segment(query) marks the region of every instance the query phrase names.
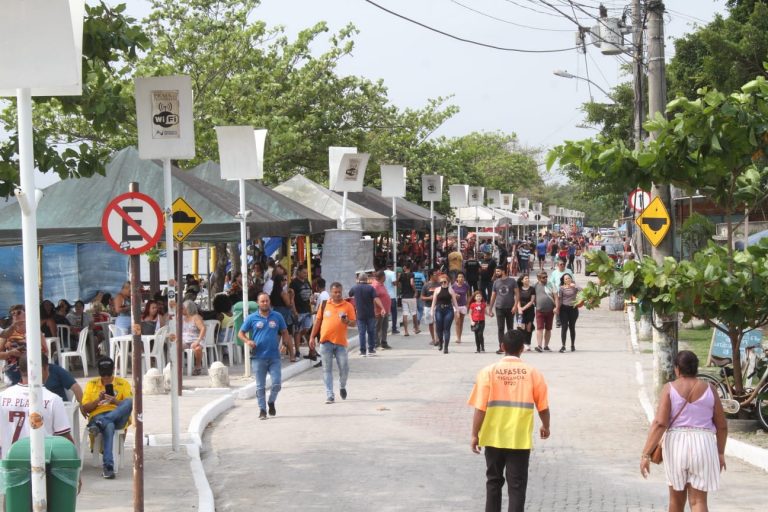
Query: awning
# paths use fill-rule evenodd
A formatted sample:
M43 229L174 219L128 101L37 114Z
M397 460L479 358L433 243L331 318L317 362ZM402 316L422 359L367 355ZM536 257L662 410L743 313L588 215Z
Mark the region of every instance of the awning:
M474 227L488 227L493 228L511 224L510 219L505 215L503 215L492 209L484 206L472 207L454 208L454 213L456 218L463 226L471 228Z
M397 220L397 225L398 229L407 230L428 231L430 228L430 210L403 198L396 198ZM378 213L391 219L392 211L392 198L382 197L381 191L371 187L364 187L363 191L358 193L349 193L347 197L359 204L363 204L368 208ZM435 213L435 230L442 229L446 226L445 216Z

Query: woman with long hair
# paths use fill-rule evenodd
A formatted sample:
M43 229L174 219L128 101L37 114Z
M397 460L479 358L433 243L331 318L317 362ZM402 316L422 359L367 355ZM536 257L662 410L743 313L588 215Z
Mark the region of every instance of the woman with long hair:
M531 351L531 344L533 328L533 324L535 317L535 289L530 286L530 276L526 273L517 279L520 296L519 317L518 327L525 332L525 343L527 351Z
M193 375L198 375L202 374L202 357L206 332L206 326L198 312L197 304L190 300L184 300L182 310L182 338L183 348L193 350L194 358L194 368Z
M454 316L458 309L456 295L449 285L449 279L447 274L440 274L439 281L440 286L434 291L431 309L434 322L436 335L438 346L438 350L442 350L444 354L448 354L448 348L451 332L451 326Z
M130 281L125 281L119 292L114 298L114 306L115 326L119 334L126 335L131 334L131 300Z
M579 316L579 308L584 304L577 299L578 293L582 290L575 283L571 274L563 274L560 279L561 284L558 292L559 300L559 316L561 324L561 340L562 346L559 352L566 352L566 337L570 331L571 351L575 351L575 338L576 334L575 329L576 322Z
M460 344L462 335L464 318L467 313L467 308L469 300L470 288L467 282L466 282L464 273L460 271L457 273L456 280L451 287L456 296L456 300L458 307L455 320L456 340L456 344Z

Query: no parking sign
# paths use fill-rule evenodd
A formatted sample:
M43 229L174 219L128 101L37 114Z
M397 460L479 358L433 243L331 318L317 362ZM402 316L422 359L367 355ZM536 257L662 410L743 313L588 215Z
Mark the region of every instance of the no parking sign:
M148 251L156 244L162 234L163 226L163 214L158 204L150 196L137 192L129 192L114 198L105 209L102 219L102 231L107 242L117 251L127 255L137 255Z

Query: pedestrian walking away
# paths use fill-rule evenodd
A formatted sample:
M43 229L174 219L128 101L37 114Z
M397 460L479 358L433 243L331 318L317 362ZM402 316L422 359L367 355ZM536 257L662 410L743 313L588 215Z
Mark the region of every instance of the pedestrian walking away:
M549 281L555 289L559 289L561 283L561 279L563 275L568 274L573 278L573 272L566 267L566 258L559 258L557 261L557 268L553 270L549 278ZM555 315L556 326L559 328L561 327L561 323L560 318L558 314Z
M707 493L719 489L720 473L727 468L724 453L728 434L726 418L720 400L711 385L697 379L699 360L692 351L684 350L678 353L674 361L675 381L665 384L661 392L658 408L641 455L640 472L645 479L650 471L651 454L661 442L667 483L669 488L669 512L683 512L687 500L693 512L707 511Z
M282 315L271 308L269 296L265 293L260 293L257 300L258 310L248 315L238 333L239 339L251 349L251 369L256 381L256 395L260 412L259 417L262 421L267 419L267 411L271 417L276 415L275 403L281 387L282 376L280 354L280 337L287 347L290 343L290 338L285 321ZM271 385L269 400L265 398L266 376L270 375Z
M295 279L290 283L289 287L293 294L293 300L295 308L296 318L294 326L294 338L293 343L296 359L301 358L300 345L303 337L307 336L311 330L312 326L312 298L313 294L311 286L308 280L308 269L302 266L298 271Z
M391 300L384 284L386 279L385 272L380 270L376 272L375 277L371 283L381 303L383 310L376 309L376 348L381 348L387 350L392 348L387 341L387 337L390 313L391 309Z
M357 284L352 287L349 292L349 296L354 299L357 319L360 353L362 357L375 356L377 314L379 315L383 314L383 305L378 297L376 290L368 282L368 275L364 272L360 272L357 277Z
M577 296L581 290L575 283L571 274L566 274L561 277L561 285L558 294L559 315L561 324L561 340L562 346L560 350L561 353L566 351L566 335L570 332L571 352L575 351L575 341L576 333L575 328L576 322L579 316L579 308L583 305L583 301L579 301Z
M527 351L531 351L531 344L533 327L533 323L535 319L535 292L534 288L530 286L530 279L527 273L518 278L517 283L520 299L518 309L518 328L522 330L525 334L525 343Z
M476 291L470 304L469 309L471 324L471 329L474 333L477 353L485 352L484 341L485 318L486 304L480 291Z
M502 343L505 330L510 332L514 327L514 318L517 307L519 303L519 290L515 280L507 275L505 268L500 267L496 269L496 279L493 284L493 290L490 298L488 310L488 316L496 316L497 320L498 334L498 347L497 354L504 354Z
M451 289L449 278L446 274L439 275L439 282L440 286L434 292L432 303L432 309L438 346L438 350L442 350L444 354L448 354L448 348L450 340L451 328L455 313L458 309L455 292Z
M500 361L484 368L478 374L468 404L475 408L472 425L471 450L479 454L485 448L486 470L486 512L500 512L502 508L502 490L506 477L510 512L524 512L530 455L533 444L534 407L538 413L541 423L539 431L542 440L550 437L550 415L547 386L543 376L538 369L524 362L520 357L524 347L524 335L519 329L505 333L503 342L505 357Z
M397 274L392 268L393 263L389 261L387 270L384 270L385 276L384 284L391 301L390 309L391 331L392 334L399 334L397 312L397 299L398 295L397 284Z
M551 337L554 317L558 302L558 288L548 282L546 271L540 271L537 275L537 282L534 287L535 312L537 343L536 352L550 351L549 345Z
M315 339L319 336L320 347L319 351L322 357L323 379L326 392L326 404L334 404L335 398L333 379L333 361L337 363L339 374L340 397L345 400L347 396L346 386L349 370L347 349L348 345L347 332L348 326L356 324L356 316L354 306L343 299L343 287L339 282L333 282L330 288L330 300L320 306L310 338L310 348L315 349Z

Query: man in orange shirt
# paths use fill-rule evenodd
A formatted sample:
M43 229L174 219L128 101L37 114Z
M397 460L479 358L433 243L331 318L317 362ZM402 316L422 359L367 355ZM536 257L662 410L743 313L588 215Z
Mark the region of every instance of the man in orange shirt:
M500 512L502 504L501 492L506 478L508 484L509 512L520 512L524 511L530 453L533 442L534 407L537 411L541 421L540 438L545 439L549 438L550 416L546 383L540 371L519 359L524 347L525 335L521 330L511 330L504 335L503 344L506 356L500 361L480 371L468 403L475 408L472 429L471 449L475 453L481 453L481 446L485 447L487 485L486 512Z
M310 349L315 350L315 340L319 333L320 353L322 358L323 378L326 390L326 404L333 404L335 400L333 384L333 360L336 360L339 370L340 397L345 400L347 396L346 384L349 371L347 347L348 346L347 331L349 325L355 325L356 321L355 308L342 298L342 285L335 281L330 288L330 300L323 302L318 308L317 316L310 337Z

